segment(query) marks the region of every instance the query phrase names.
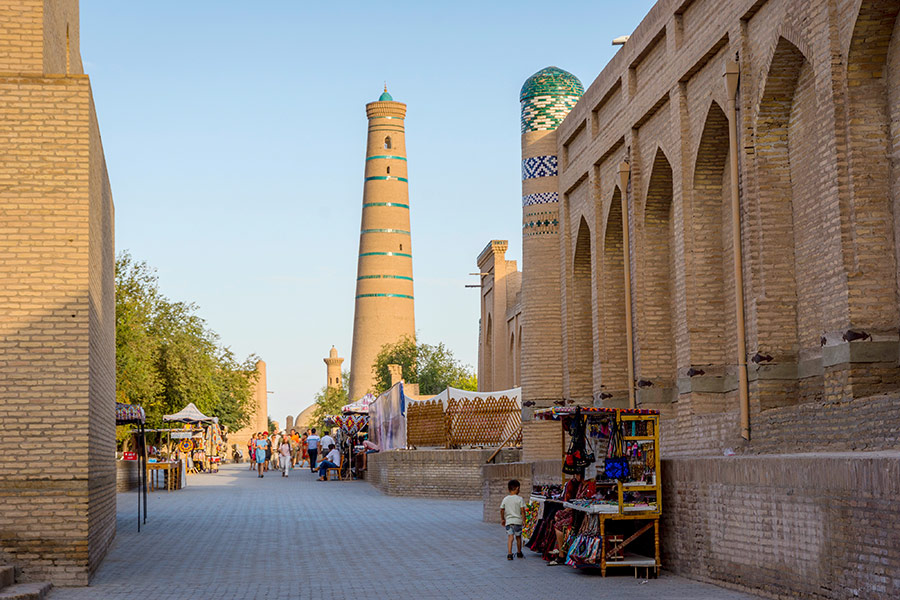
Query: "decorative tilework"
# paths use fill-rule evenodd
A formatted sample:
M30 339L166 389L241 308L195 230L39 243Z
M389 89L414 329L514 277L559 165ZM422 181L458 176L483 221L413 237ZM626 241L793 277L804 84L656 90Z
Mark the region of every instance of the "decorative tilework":
M371 176L365 178L364 181L381 180L396 180L402 182L408 182L408 179L400 177L390 176Z
M540 70L526 80L520 92L520 100L525 100L536 96L551 95L581 97L585 92L582 84L576 76L560 68L552 66Z
M406 157L390 155L377 155L373 156L366 157L366 161L377 159L392 159L404 161L408 161Z
M395 256L407 258L412 258L411 254L395 252L365 252L358 255L361 256Z
M555 130L577 103L581 96L565 96L543 95L521 101L521 130L523 134L529 131L548 130Z
M403 208L408 210L409 206L408 204L389 202L371 202L369 203L364 203L363 206L364 208L369 207L383 206L384 207L396 207Z
M542 227L558 226L560 222L556 219L546 219L542 220L538 219L527 222L523 224L523 229Z
M385 229L367 229L361 230L361 234L382 233L386 233L407 235L411 235L409 231L405 230L393 229Z
M357 299L361 298L372 297L392 297L399 298L414 299L414 296L410 295L400 294L378 293L372 294L360 294L356 295Z
M536 156L522 160L522 180L544 177L558 176L558 159L556 155L545 155L543 156Z
M523 196L523 207L538 204L558 203L558 192L543 192L541 193L531 194Z
M372 279L399 279L413 281L413 277L394 275L382 275L367 275L359 276L357 280Z

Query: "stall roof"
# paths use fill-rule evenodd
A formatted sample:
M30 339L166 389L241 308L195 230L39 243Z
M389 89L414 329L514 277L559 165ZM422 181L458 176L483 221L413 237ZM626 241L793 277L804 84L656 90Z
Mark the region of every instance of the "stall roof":
M218 417L209 417L200 412L193 403L189 403L187 406L177 413L170 415L165 415L163 418L164 421L171 421L189 423L218 423Z
M581 414L612 414L619 413L629 415L659 415L659 410L641 409L624 409L593 407L580 407ZM539 409L534 411L534 417L539 419L550 420L557 420L562 417L574 415L576 411L579 407L553 407L551 408Z
M369 405L375 401L375 396L369 392L361 398L341 408L342 413L355 413L368 414Z

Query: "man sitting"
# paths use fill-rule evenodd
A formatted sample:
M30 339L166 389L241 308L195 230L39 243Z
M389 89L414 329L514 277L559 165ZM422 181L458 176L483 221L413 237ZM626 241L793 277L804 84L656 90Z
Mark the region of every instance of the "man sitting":
M327 469L339 468L341 458L340 453L336 448L334 444L330 444L328 447L329 451L325 459L320 463L319 470L319 476L318 481L327 481Z

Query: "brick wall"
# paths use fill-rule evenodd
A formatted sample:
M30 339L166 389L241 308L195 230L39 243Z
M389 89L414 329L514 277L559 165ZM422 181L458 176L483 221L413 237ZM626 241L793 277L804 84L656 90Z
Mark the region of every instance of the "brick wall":
M796 454L741 457L666 459L662 463L663 505L661 532L663 566L679 574L776 598L846 599L852 596L874 600L900 597L900 511L895 500L900 490L900 452L871 453Z
M367 480L384 493L391 495L430 497L449 499L473 500L482 498L482 468L494 450L464 450L424 449L420 450L396 450L368 455ZM520 450L504 449L495 459L497 463L518 461L521 457Z
M519 480L521 486L519 494L528 502L533 484L541 485L559 483L561 475L562 460L542 460L530 462L516 462L496 464L487 464L482 466L482 484L483 522L501 523L499 516L499 506L502 500L508 493L508 482L513 479Z
M115 379L113 259L113 207L89 81L79 70L76 1L17 3L15 9L0 9L0 110L0 213L0 339L0 471L0 560L16 565L23 580L48 579L58 584L86 584L111 543L115 532Z

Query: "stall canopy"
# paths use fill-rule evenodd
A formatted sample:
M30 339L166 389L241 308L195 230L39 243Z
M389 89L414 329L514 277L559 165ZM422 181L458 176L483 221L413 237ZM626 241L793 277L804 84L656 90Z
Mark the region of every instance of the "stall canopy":
M369 406L376 401L375 395L368 393L361 398L353 402L342 407L341 411L345 414L349 413L362 414L368 414Z
M193 403L189 403L187 406L177 413L170 415L165 415L163 418L164 421L170 421L187 423L191 424L202 423L218 423L218 417L209 417L200 412Z

